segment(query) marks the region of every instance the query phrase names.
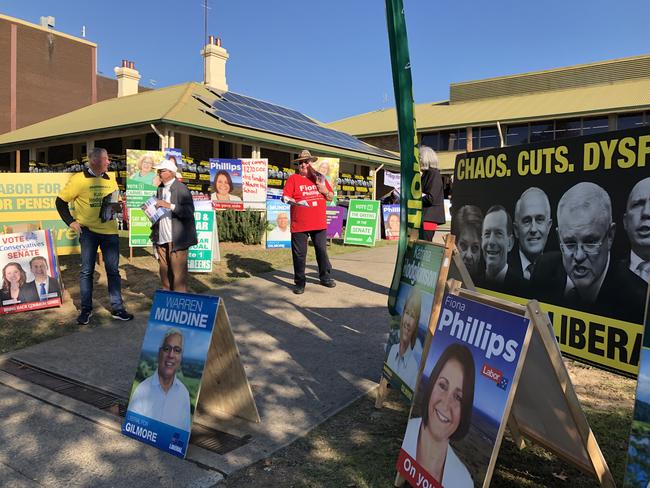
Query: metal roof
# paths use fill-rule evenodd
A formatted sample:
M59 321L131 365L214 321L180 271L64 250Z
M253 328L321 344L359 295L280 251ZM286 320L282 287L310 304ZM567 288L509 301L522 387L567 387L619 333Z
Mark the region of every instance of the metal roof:
M416 125L418 132L448 128L487 125L493 125L497 122L506 123L586 116L607 113L650 109L650 77L646 78L577 88L498 97L455 103L442 102L419 104L415 107ZM397 122L395 108L358 115L330 123L328 127L360 137L376 135L393 134L397 132Z
M11 132L0 135L0 152L11 150L34 142L43 143L83 136L156 123L166 123L239 138L244 138L263 144L279 145L295 151L299 148L306 148L319 155L344 158L393 166L399 166L398 155L391 156L388 152L386 157L360 151L355 151L274 134L228 124L219 120L205 112L207 106L199 100L216 100L216 95L202 84L193 82L177 85L128 96L106 100Z

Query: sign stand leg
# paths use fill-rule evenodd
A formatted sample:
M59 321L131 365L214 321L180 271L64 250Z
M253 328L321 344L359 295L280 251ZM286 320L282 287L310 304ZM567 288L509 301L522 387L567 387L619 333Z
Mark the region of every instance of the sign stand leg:
M386 378L382 376L377 391L377 396L375 404L375 409L381 409L383 406L387 392L388 382Z
M396 487L400 487L404 486L405 482L405 478L402 477L401 474L397 473L394 483L395 488Z

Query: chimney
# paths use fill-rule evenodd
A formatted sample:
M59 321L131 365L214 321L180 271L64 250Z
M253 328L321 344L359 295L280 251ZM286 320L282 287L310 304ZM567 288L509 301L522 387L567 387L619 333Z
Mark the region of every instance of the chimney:
M228 91L228 86L226 82L226 63L229 57L228 53L221 45L221 39L213 36L209 36L208 44L204 48L201 53L204 58L204 84L221 91Z
M49 29L54 29L55 25L55 18L52 16L41 16L40 19L40 23L41 27Z
M138 93L138 84L141 77L139 73L135 68L134 62L124 59L123 59L120 67L115 67L114 71L118 81L118 90L117 97L121 97L136 94Z

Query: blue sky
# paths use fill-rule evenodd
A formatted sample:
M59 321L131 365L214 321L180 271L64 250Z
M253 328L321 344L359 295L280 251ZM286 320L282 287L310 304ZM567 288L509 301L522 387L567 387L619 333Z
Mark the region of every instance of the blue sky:
M231 56L226 69L230 90L299 110L324 122L393 106L393 92L383 0L331 0L235 1L209 0L208 33L219 36ZM610 2L602 0L570 0L479 2L458 2L450 0L404 0L413 73L415 102L420 103L447 99L450 83L649 53L647 20L650 16L650 3L645 0ZM133 60L147 87L154 79L157 87L202 79L202 62L199 52L204 41L203 0L80 1L0 0L0 13L37 23L42 14L56 17L56 29L77 36L85 24L88 40L98 43L98 70L109 77L122 58Z

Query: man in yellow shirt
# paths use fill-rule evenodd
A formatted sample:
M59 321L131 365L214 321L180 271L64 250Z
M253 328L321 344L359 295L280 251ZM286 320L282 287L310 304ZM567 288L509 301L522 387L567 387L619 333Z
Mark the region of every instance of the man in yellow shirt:
M81 172L73 175L56 200L56 207L63 221L79 235L82 268L80 274L81 313L76 321L82 325L88 324L92 311L93 276L98 247L102 250L108 281L108 288L112 309L112 317L119 320L132 320L134 316L125 310L121 294L121 279L119 273L119 240L116 222L113 217L110 203L117 201L118 187L115 179L107 173L109 163L107 151L101 148L93 148L89 154L88 167ZM70 211L68 203L74 203L74 217Z

